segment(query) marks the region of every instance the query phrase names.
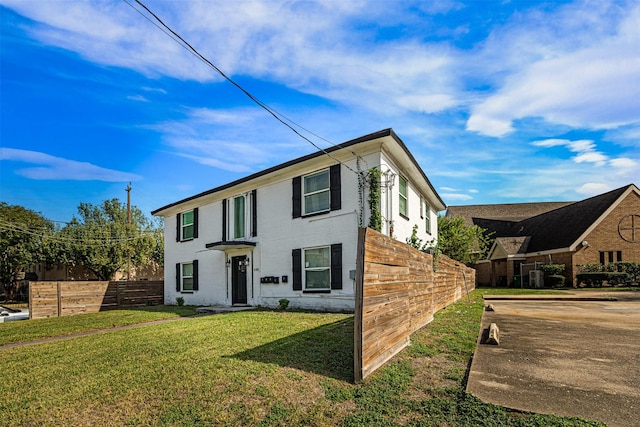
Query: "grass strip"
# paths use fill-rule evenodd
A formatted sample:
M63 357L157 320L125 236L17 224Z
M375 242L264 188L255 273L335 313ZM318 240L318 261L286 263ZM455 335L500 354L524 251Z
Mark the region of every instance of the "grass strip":
M4 345L30 341L47 338L66 336L84 332L108 329L153 321L192 315L196 314L195 308L187 306L166 306L162 305L126 310L115 310L69 316L0 323L0 346Z

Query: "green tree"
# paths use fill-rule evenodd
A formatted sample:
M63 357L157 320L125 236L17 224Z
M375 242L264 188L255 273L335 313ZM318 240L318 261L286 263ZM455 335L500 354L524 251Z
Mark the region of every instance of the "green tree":
M117 272L123 269L144 266L151 262L162 263L163 241L162 225L151 221L135 206L131 206L131 218L129 223L127 208L117 199L103 201L101 205L97 206L87 203L81 203L78 207L78 217L74 216L70 222L60 230L58 240L60 244L58 260L62 263L86 267L102 280L112 280Z
M484 259L489 249L492 242L486 230L476 225L468 226L463 217L455 217L451 218L443 216L438 216L438 237L437 248L444 254L453 259L461 262L467 265L471 265L482 259Z
M55 231L54 224L39 213L16 205L9 205L4 202L0 202L0 278L6 299L13 300L18 286L18 278L21 273L30 266L48 260L50 239Z

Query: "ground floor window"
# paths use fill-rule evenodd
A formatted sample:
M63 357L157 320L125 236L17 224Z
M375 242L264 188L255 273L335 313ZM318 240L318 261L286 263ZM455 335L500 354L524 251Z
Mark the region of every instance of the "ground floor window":
M198 261L194 259L194 261L176 264L176 292L192 292L198 290Z
M600 251L600 264L604 264L616 262L622 262L622 251Z
M292 249L293 290L298 290L310 293L328 293L334 290L342 289L342 243L332 244L331 245L297 249Z
M330 289L331 277L330 273L331 259L331 255L330 246L314 248L304 250L304 261L305 265L304 272L304 285L305 289L312 290Z

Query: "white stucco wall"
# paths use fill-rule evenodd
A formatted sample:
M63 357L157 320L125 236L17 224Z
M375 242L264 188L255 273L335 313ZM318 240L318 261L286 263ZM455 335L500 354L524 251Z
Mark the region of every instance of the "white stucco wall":
M247 256L250 261L247 271L247 304L276 307L281 299L289 300L289 306L326 310L354 310L355 282L349 275L356 267L357 246L360 206L356 158L351 152L341 153L341 209L313 216L292 219L292 178L324 169L336 163L335 159L323 156L213 194L209 196L188 201L165 211L165 303L174 305L177 297L183 297L188 305L231 305L231 273L226 261L234 256ZM432 234L427 234L424 227L425 219L420 217L420 195L410 176L400 169L389 156L384 155L378 148L360 154L360 170L366 170L373 167L381 167L382 171L390 170L397 176L389 194L383 189L381 210L383 214L390 213L394 225L393 236L402 243L411 236L413 224L419 224L419 237L425 241L433 239L437 231L436 212L431 212ZM342 243L342 289L324 293L308 293L293 290L292 250L329 245ZM206 244L222 241L222 198L231 201L234 196L249 192L257 188L257 236L241 239L257 243L256 246L224 251L207 249ZM176 292L175 264L192 261L198 259L199 289L192 293ZM198 223L198 238L185 242L176 242L176 214L195 208L199 208ZM408 180L408 220L399 216L398 177L402 173ZM368 225L370 212L365 191L363 225ZM279 284L261 283L260 277L278 276ZM389 234L388 221L382 231ZM282 282L283 275L287 277L287 283Z

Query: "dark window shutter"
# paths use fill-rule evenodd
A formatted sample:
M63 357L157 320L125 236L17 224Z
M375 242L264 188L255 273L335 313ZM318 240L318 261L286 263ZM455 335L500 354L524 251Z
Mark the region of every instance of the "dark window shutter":
M342 243L338 244L331 244L331 289L342 289Z
M618 262L622 262L622 251L617 251L616 261Z
M341 165L337 164L330 167L330 207L331 211L337 210L341 210Z
M257 235L257 191L258 190L254 189L251 194L251 198L252 218L252 231L251 233L252 237L258 236Z
M179 212L176 216L176 240L178 243L181 239L181 215Z
M600 264L604 265L605 263L605 252L601 251L600 254Z
M198 260L193 260L193 290L196 291L199 289L198 280Z
M193 235L193 239L198 238L198 227L199 229L198 222L198 216L199 208L195 207L193 211L193 224L194 228Z
M293 193L292 197L293 203L293 207L292 214L293 218L297 218L301 217L302 197L302 179L300 176L293 178L292 185L292 189Z
M176 291L179 292L181 291L181 265L180 263L176 263Z
M223 199L222 202L222 241L226 241L227 239L226 235L227 227L227 199Z
M293 274L293 290L302 290L302 249L293 249L292 252Z

